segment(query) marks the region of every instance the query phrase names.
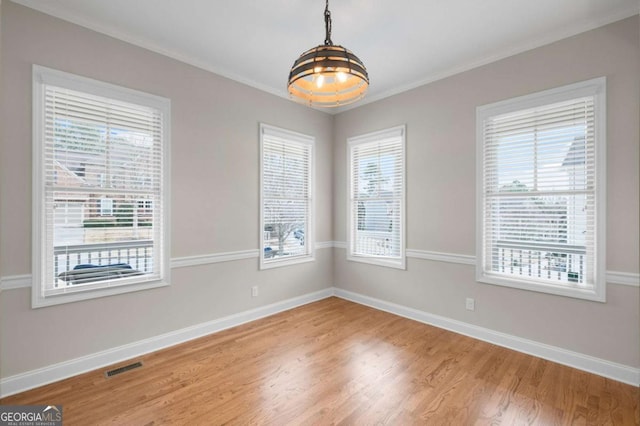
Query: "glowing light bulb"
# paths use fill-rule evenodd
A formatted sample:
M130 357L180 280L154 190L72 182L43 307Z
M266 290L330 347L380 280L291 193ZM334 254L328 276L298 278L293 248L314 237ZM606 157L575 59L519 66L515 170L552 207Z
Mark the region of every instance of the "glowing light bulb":
M322 67L315 67L314 69L314 73L318 74L322 71Z
M346 82L348 77L347 76L344 72L339 72L335 75L337 76L337 80L342 83Z
M321 74L316 77L316 85L319 89L320 88L323 86L324 82L324 75Z

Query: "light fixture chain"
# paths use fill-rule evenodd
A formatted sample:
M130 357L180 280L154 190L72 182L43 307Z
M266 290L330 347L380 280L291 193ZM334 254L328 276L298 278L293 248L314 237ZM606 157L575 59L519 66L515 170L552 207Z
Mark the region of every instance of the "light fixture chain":
M331 32L332 26L331 13L329 9L329 4L328 0L326 0L326 5L324 14L325 22L325 39L324 44L328 46L334 45L333 44L331 38Z

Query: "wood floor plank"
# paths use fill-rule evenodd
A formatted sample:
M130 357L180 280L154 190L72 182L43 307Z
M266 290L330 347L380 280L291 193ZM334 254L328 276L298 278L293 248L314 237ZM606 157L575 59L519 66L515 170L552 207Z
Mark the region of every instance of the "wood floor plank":
M533 425L640 425L640 389L634 387L336 298L330 298L141 357L144 366L106 379L104 371L125 365L129 362L78 376L0 400L1 404L62 404L65 425L107 424L132 425L188 424L257 424L280 425L336 424Z

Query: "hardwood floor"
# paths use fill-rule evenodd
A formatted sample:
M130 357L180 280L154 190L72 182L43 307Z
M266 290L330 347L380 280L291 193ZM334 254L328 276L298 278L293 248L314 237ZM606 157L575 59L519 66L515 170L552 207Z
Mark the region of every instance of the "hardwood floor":
M233 424L354 424L503 425L538 424L634 425L640 423L640 390L634 387L336 298L330 298L142 357L143 367L106 379L104 373L108 367L0 400L1 404L63 404L64 425Z

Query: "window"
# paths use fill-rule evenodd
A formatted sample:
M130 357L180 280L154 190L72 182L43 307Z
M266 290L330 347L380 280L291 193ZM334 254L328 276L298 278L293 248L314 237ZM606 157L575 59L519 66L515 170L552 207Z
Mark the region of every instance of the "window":
M348 243L347 258L351 260L405 269L404 222L405 212L405 126L393 128L348 139L349 194Z
M100 215L103 216L111 216L113 213L113 200L109 198L103 197L99 199L100 203Z
M261 269L313 260L314 229L313 224L313 150L314 138L263 124L262 124L260 128L261 154L261 234L260 238L262 247L260 261Z
M34 65L33 72L34 103L33 168L34 216L33 221L33 278L32 305L37 307L139 290L169 284L169 231L168 227L169 173L168 167L170 102L166 99ZM140 199L147 203L143 214L136 208Z
M153 213L152 200L138 200L138 214L151 214Z
M599 301L605 301L605 216L605 77L481 107L477 111L478 177L477 200L478 229L477 244L477 279L482 282Z

